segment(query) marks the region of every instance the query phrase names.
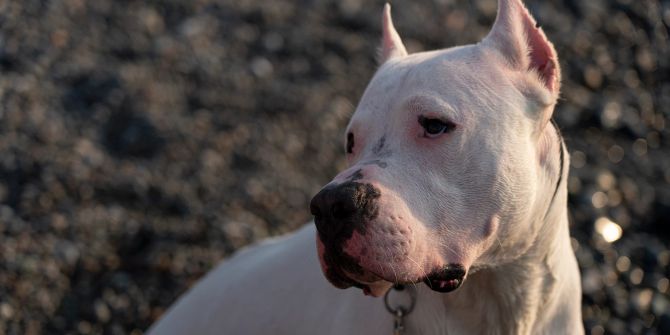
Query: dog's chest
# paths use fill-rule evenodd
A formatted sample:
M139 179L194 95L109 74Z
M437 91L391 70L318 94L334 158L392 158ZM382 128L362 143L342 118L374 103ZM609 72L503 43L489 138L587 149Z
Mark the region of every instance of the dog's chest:
M519 285L515 282L515 278L499 278L491 274L480 273L470 278L468 283L458 290L447 295L442 295L425 290L418 298L416 307L412 314L406 318L406 335L421 334L427 335L440 334L454 335L467 334L527 334L533 326L533 316L538 307L539 297L528 297L527 285Z

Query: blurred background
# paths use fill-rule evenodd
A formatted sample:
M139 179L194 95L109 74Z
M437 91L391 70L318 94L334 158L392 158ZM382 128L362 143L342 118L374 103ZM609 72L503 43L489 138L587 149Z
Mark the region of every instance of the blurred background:
M223 258L253 241L294 230L311 219L307 206L312 195L344 167L343 130L374 70L383 1L350 0L241 0L60 1L0 0L0 334L141 334L178 296ZM557 48L563 71L563 95L554 115L573 157L569 185L573 241L582 271L584 326L589 334L670 334L670 221L670 42L670 0L526 0L528 6ZM496 15L496 0L394 1L395 24L411 52L476 42L485 36Z

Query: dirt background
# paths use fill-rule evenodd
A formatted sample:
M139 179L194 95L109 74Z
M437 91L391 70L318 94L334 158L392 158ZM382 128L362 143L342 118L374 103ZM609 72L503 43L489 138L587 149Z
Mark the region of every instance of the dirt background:
M374 57L380 30L381 1L152 0L148 1L76 0L52 1L0 1L0 334L141 334L184 291L217 262L252 241L294 230L309 220L308 202L313 194L343 167L343 129L376 66ZM556 46L563 70L563 96L554 114L573 157L569 185L574 243L582 271L584 324L589 334L670 334L669 265L670 209L670 42L670 1L646 0L528 1L529 7ZM496 14L495 0L395 1L395 23L411 52L477 42L486 34ZM594 222L605 217L622 227L623 237L614 243L604 242Z

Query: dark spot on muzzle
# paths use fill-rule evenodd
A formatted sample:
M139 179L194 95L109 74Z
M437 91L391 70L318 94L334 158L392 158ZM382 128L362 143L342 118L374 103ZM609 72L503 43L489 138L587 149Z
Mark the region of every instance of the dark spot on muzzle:
M386 135L383 135L375 145L372 150L373 153L375 154L379 154L383 148L384 148L386 139Z
M423 279L424 283L430 288L435 291L445 293L453 291L459 288L463 283L466 273L465 268L460 264L449 264L443 268L432 272Z
M359 180L363 178L362 169L358 169L349 176L347 178L348 181L353 182Z
M375 159L377 160L374 160L363 163L363 165L374 164L383 169L384 169L389 165L384 161L379 159Z
M314 196L310 204L310 209L315 218L315 222L319 238L324 245L325 249L323 259L328 269L327 277L336 287L345 287L356 284L352 281L347 279L343 271L353 274L362 274L363 272L357 261L342 250L344 243L352 237L354 231L364 235L368 224L377 217L379 211L377 202L381 194L379 190L370 184L350 181L340 184L327 186Z

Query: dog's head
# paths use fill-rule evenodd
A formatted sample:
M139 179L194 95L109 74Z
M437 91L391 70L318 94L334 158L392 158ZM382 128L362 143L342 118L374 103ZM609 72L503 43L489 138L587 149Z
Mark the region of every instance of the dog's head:
M349 168L339 174L312 199L311 206L318 232L317 241L319 255L324 273L331 283L340 288L355 286L374 296L380 296L395 283L425 282L435 291L448 292L458 288L471 269L504 263L518 257L532 245L539 230L534 223L548 206L549 192L545 184L559 172L550 138L557 136L548 124L559 92L560 76L558 60L553 47L520 0L500 0L497 18L489 35L479 44L408 55L390 17L390 7L386 5L383 16L382 64L367 88L346 131L345 147Z

